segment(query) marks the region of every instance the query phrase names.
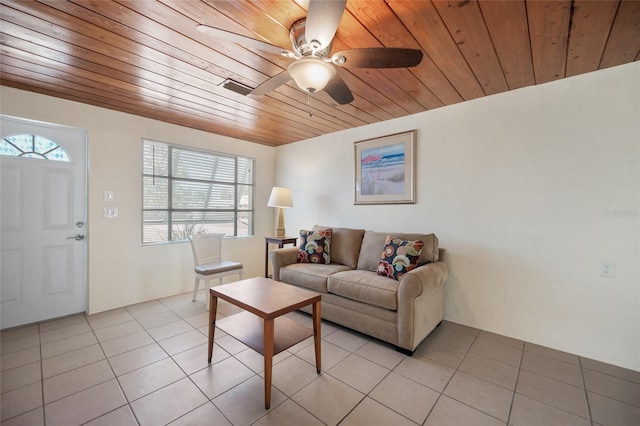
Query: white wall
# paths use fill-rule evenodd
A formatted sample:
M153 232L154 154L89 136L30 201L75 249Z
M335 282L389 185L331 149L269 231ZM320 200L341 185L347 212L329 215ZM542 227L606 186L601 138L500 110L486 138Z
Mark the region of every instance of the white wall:
M145 246L141 244L141 170L142 158L141 139L145 138L256 158L255 237L225 239L223 246L225 257L243 262L246 277L258 276L264 273L264 235L273 233L274 223L273 209L265 207L273 181L274 152L273 148L109 110L0 86L0 110L2 114L80 128L88 130L89 148L88 270L89 292L88 312L92 313L190 290L194 287L193 260L189 243L176 243ZM113 191L116 199L111 205L119 207L119 218L106 220L103 215L103 193L106 189Z
M289 234L317 223L377 230L435 232L447 251L446 260L450 269L446 300L446 319L626 367L640 371L640 202L640 62L627 65L467 102L395 120L336 133L277 148L276 184L292 187L295 207L286 211ZM353 206L354 141L417 129L417 201L416 205ZM600 278L601 260L615 260L617 278Z
M247 276L262 275L265 236L273 232L274 215L266 203L272 183L293 188L295 208L285 210L288 233L319 223L387 231L435 232L446 249L450 275L447 285L446 319L634 369L640 370L640 204L640 62L464 103L382 123L327 135L276 149L142 118L0 86L0 113L86 129L89 134L89 311L95 312L189 290L192 284L192 262L189 244L140 245L141 137L256 157L256 237L225 240L227 256L244 262ZM353 142L418 128L417 167L417 205L353 206ZM113 221L102 218L102 191L114 190L121 217ZM600 260L616 261L617 278L599 277Z

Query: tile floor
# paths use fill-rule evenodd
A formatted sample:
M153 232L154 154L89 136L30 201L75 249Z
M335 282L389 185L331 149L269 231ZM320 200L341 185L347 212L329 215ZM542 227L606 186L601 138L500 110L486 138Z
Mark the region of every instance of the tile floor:
M192 303L188 293L89 316L79 315L1 332L1 425L7 425L201 425L445 425L640 425L640 373L449 322L445 322L420 345L413 357L404 356L386 344L323 321L323 374L316 375L312 339L306 340L275 357L271 410L264 410L262 357L223 332L216 332L213 363L206 364L207 314L202 291L198 302ZM219 311L222 316L236 313L238 309L220 300ZM294 312L290 318L310 324L310 316Z

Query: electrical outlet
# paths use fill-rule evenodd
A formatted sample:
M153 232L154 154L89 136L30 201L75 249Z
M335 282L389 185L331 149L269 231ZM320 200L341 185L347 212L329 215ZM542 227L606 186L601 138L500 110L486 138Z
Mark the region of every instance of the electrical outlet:
M615 276L615 262L611 261L602 261L601 264L601 274L599 274L603 277L614 278Z

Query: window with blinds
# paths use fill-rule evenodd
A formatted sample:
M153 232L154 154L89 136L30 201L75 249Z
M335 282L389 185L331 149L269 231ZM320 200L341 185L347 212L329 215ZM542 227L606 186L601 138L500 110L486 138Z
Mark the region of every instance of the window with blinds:
M244 236L253 234L254 160L250 158L196 150L149 140L143 140L143 182L142 243L153 243L166 241L185 240L190 234L203 232L222 233L228 236Z

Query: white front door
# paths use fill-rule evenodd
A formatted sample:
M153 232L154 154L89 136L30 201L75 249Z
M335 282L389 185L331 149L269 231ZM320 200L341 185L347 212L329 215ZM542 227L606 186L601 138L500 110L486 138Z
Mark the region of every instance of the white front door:
M87 159L86 150L87 138L86 131L3 116L0 116L0 155L0 208L0 328L3 329L86 311L86 181Z

